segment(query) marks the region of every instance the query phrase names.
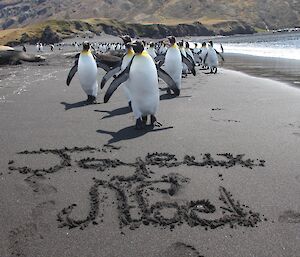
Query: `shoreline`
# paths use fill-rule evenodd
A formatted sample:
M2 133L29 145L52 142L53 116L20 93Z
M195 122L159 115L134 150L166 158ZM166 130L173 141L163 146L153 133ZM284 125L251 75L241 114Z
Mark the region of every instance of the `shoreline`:
M265 57L249 55L229 53L224 53L225 61L226 62L222 62L221 66L226 69L244 72L246 74L261 78L268 78L277 81L285 83L296 88L300 88L300 76L299 72L300 66L300 60L286 59L282 58L270 57Z

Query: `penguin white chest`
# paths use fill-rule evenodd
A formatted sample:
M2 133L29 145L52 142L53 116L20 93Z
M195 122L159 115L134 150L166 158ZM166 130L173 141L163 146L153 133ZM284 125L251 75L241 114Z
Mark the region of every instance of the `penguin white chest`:
M97 66L95 61L91 53L82 53L79 58L78 67L79 80L84 91L89 95L95 95L95 91L97 86L97 79L96 81L97 75Z
M207 62L208 66L213 67L217 67L218 65L218 59L217 55L215 51L212 47L209 47L208 50Z
M180 89L181 85L182 67L181 53L179 49L175 47L170 47L167 52L165 58L165 65L163 68L172 78L175 82L178 88Z
M135 56L130 68L128 83L126 84L130 92L132 99L133 111L136 118L138 118L142 115L155 114L157 110L159 102L159 98L158 79L156 67L150 55L145 53Z

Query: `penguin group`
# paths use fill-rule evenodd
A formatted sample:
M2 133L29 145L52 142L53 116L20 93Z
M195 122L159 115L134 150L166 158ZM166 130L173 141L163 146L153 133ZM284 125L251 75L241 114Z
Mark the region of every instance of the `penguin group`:
M91 44L87 41L82 43L82 51L76 55L76 60L67 77L67 85L70 85L72 79L78 70L79 79L81 86L87 97L87 104L97 103L98 86L97 77L97 68L105 69L106 73L103 77L100 86L102 90L110 79L113 79L108 87L104 96L104 103L107 103L118 88L122 87L130 109L133 113L135 120L135 128L139 130L146 128L149 119L152 127L161 125L157 120L156 115L158 110L160 97L158 82L161 78L167 85L167 94L173 94L175 97L180 95L181 85L182 78L192 74L196 77L196 65L210 69L211 73L216 73L218 64L218 54L224 59L218 51L213 48L213 44L210 40L208 47L206 49L206 44L202 43L202 48L198 47L199 43L191 43L183 41L176 42L175 36L170 36L165 40L156 43L137 40L133 40L130 36L126 35L120 37L124 43L97 43ZM79 44L75 43L73 47L78 48Z

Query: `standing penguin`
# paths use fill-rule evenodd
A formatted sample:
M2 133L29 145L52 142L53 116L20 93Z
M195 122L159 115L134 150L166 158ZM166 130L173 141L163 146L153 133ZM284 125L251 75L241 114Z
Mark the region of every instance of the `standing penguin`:
M182 55L176 42L176 40L174 36L169 36L168 39L170 43L170 46L167 51L164 61L165 65L163 68L172 78L175 82L178 89L180 90L181 88L182 68Z
M208 65L210 69L210 73L214 73L215 74L217 73L218 61L218 56L216 55L219 55L222 59L224 62L224 57L215 49L213 47L213 42L211 41L209 41L209 45L207 54L206 54L204 59L204 63Z
M202 69L207 69L207 68L204 62L205 57L208 51L207 45L206 42L203 42L201 47L200 49L199 56L201 60L202 65Z
M147 51L152 58L153 58L154 60L157 55L155 49L155 44L152 42L150 42L149 47L147 50Z
M119 64L119 65L108 71L103 77L101 83L101 89L102 89L107 81L113 76L119 72L120 72L124 71L132 59L134 55L134 52L131 45L130 44L132 41L131 37L128 35L124 35L126 36L121 36L121 38L123 41L125 46L126 52L126 54L122 57L122 61ZM124 82L122 87L127 99L130 110L132 110L131 104L131 100L130 93L127 87L126 88L126 83Z
M69 86L72 79L78 69L78 71L80 83L82 88L87 95L87 102L90 103L96 103L96 99L98 91L98 84L96 79L97 75L97 65L95 60L91 52L90 47L90 43L88 42L84 42L83 45L83 49L80 54L79 56L79 60L75 62L75 64L70 71L68 75L67 81L67 85Z
M185 50L185 46L183 40L179 42L179 48L182 55L183 56L186 58L187 58L187 55ZM184 63L182 63L182 72L184 75L184 77L186 77L188 72L188 68L186 64Z
M168 37L168 38L170 45L165 55L158 55L155 59L155 61L159 61L160 65L165 64L163 68L166 73L174 80L179 96L181 86L182 70L182 64L185 64L192 72L195 77L196 73L193 65L190 60L185 57L181 52L174 36L173 36ZM168 90L168 93L170 93L170 90Z
M105 104L109 100L114 91L118 88L119 85L126 81L126 87L128 88L131 98L133 111L136 121L135 129L142 129L146 126L148 114L150 116L151 124L152 126L156 125L161 126L156 120L155 115L158 109L159 101L158 74L164 79L168 81L175 93L179 93L172 78L158 67L155 64L151 56L144 50L144 46L142 42L138 41L130 44L133 48L135 54L134 56L124 71L112 82L107 91L104 98Z
M138 41L132 44L131 44L135 53L135 55L125 70L112 82L105 95L104 100L105 104L109 99L118 86L125 81L127 81L126 85L131 95L132 107L136 122L135 129L142 129L145 127L147 120L147 116L150 115L151 119L151 125L155 125L156 119L155 115L158 109L159 102L159 98L158 79L156 67L154 62L151 56L144 50L144 46L142 42Z

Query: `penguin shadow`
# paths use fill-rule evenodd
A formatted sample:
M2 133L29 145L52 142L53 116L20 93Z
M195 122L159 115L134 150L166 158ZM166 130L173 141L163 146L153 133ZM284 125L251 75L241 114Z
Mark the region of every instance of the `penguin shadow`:
M181 96L177 96L173 94L169 94L168 93L160 95L160 100L168 100L176 98L189 98L193 97L191 95Z
M102 118L102 119L111 118L115 116L119 116L127 114L131 112L128 106L126 106L124 107L118 108L114 110L110 111L102 110L93 110L96 112L102 113L106 113L107 115L103 117Z
M85 100L77 102L74 103L71 103L61 102L62 105L64 105L66 111L72 109L83 107L85 106L99 104L103 104L101 103L92 103L94 104L89 103Z
M109 144L116 143L122 141L124 141L137 138L142 136L148 133L153 132L157 132L166 130L171 129L174 127L172 126L160 128L157 128L150 125L147 125L144 129L140 130L136 130L134 126L130 126L122 129L116 132L111 131L101 130L102 129L97 130L97 133L109 135L113 137L106 143Z

